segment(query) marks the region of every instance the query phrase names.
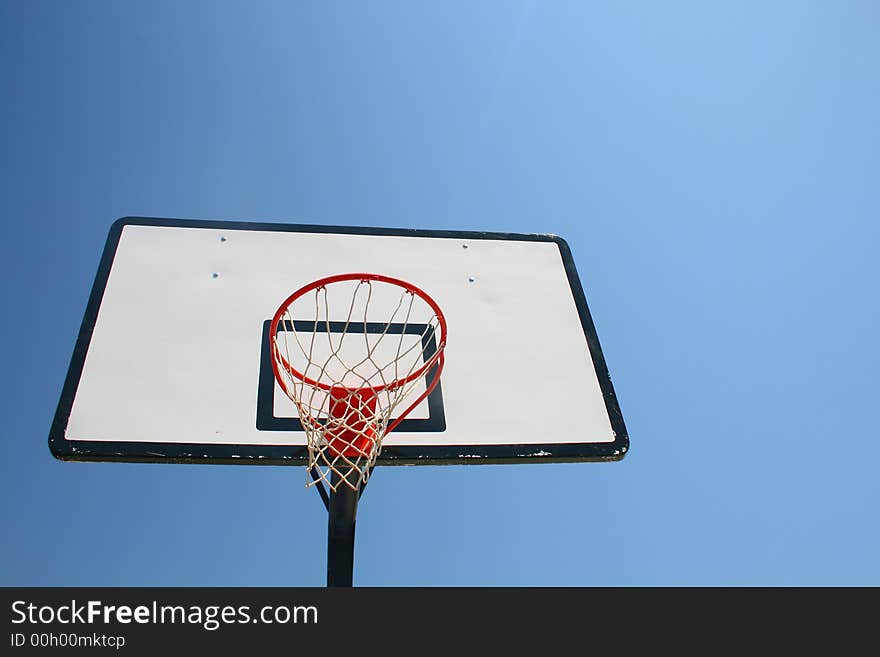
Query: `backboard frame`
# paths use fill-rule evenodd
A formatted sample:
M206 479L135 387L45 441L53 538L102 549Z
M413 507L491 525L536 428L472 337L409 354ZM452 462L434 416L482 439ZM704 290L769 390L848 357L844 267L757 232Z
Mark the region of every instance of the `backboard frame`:
M367 227L136 217L122 217L112 224L93 284L49 435L49 449L56 458L67 461L104 461L150 463L281 465L306 465L308 449L303 445L278 445L128 442L67 440L65 433L104 293L123 229L130 225L213 229L387 236L446 238L465 240L508 240L551 242L558 247L593 363L614 436L613 442L577 442L560 444L408 446L385 446L378 465L433 465L555 463L614 461L622 459L629 449L629 437L570 248L564 239L557 235ZM442 378L437 394L442 395Z

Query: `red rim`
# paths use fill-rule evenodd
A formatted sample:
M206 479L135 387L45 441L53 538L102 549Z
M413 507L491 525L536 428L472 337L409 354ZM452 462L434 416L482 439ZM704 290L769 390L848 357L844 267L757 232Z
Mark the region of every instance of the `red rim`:
M403 280L378 274L366 273L350 273L331 276L316 280L302 287L290 295L279 307L272 320L270 328L270 336L273 354L272 366L275 377L287 395L291 396L286 384L278 369L279 359L285 370L291 375L310 385L329 391L332 385L312 379L292 366L278 350L276 341L278 325L290 305L309 292L334 283L352 280L366 281L373 280L398 286L418 296L430 306L438 319L441 334L436 351L424 365L408 376L379 386L369 386L376 392L399 387L418 379L436 364L437 371L428 389L385 430L389 432L436 387L445 360L443 356L446 337L446 320L438 304L426 293L416 286Z

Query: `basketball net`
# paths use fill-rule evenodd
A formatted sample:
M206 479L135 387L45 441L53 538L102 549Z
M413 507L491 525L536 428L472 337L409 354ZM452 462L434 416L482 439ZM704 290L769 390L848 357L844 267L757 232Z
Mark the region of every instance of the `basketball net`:
M446 339L446 322L436 302L418 288L407 282L375 274L344 274L315 281L294 293L278 308L270 329L274 373L280 386L295 405L308 442L309 487L324 482L334 490L344 484L356 491L366 483L382 449L384 438L437 387L443 365Z

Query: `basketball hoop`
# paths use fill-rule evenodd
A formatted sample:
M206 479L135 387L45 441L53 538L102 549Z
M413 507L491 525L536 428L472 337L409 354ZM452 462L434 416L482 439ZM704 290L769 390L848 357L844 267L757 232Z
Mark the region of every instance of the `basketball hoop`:
M294 403L307 438L309 469L314 476L307 486L325 482L335 491L343 483L356 492L367 481L387 435L437 387L444 362L447 323L438 304L420 288L402 280L371 273L350 273L321 278L297 290L282 303L274 315L270 329L273 372L281 388ZM394 414L399 406L405 410Z

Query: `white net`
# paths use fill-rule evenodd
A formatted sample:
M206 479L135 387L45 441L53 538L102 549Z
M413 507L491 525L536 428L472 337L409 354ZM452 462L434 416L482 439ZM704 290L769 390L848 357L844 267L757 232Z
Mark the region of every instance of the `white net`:
M306 292L279 310L277 329L272 335L277 381L295 405L307 438L311 486L323 481L334 490L344 484L355 490L365 484L381 451L384 437L427 396L440 374L445 337L442 322L434 308L417 292L392 281L357 278L330 281Z

